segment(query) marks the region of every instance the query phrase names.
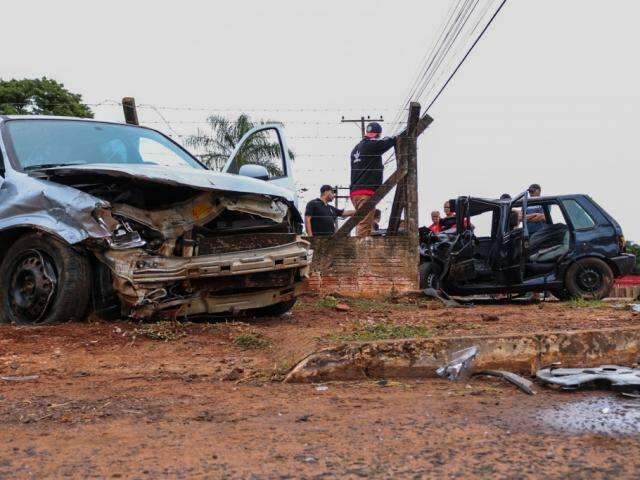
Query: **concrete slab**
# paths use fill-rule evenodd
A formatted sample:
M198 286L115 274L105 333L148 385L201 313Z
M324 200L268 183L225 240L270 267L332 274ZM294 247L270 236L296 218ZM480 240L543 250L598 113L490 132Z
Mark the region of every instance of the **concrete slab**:
M296 365L286 377L285 382L316 382L336 380L359 380L369 378L427 378L436 376L435 369L447 361L453 352L474 345L479 346L479 352L473 364L474 369L500 369L529 375L543 365L559 362L566 366L593 366L606 363L623 365L635 363L640 355L640 327L626 327L589 330L546 332L517 335L479 336L409 339L369 342L352 342L339 344L314 352Z

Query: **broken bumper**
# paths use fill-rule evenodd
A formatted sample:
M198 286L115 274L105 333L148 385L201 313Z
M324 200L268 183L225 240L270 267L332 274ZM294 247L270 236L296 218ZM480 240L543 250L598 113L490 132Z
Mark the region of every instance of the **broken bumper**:
M611 258L620 274L622 276L632 273L635 267L636 259L635 255L631 254L623 254L623 255Z
M263 288L249 292L242 292L242 277L265 272L274 272L290 269L297 269L296 279L302 280L308 277L312 254L307 241L298 239L293 242L282 245L243 251L188 257L168 257L151 255L141 249L119 250L108 250L101 255L101 260L111 269L114 279L114 287L124 305L129 308L129 315L136 317L148 317L160 310L171 310L179 315L230 312L264 307L291 299L300 292L301 280L285 287ZM207 291L205 287L191 288L191 293L178 295L172 293L172 287L179 282L186 283L197 280L208 279L215 283L215 278L238 276L238 292L222 295ZM226 278L225 282L234 288L234 278Z

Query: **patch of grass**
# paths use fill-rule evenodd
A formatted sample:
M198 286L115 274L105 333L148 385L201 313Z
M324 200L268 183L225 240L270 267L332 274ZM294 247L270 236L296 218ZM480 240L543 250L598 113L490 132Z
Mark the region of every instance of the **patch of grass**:
M575 298L567 302L567 306L574 308L599 308L603 307L607 305L607 303L601 300L590 300L579 298Z
M338 299L332 296L327 296L317 301L317 306L323 308L335 308L338 303L339 303Z
M354 330L350 332L330 335L328 339L336 341L371 341L392 339L413 338L423 338L431 336L431 332L427 327L415 325L399 325L385 322L368 325L358 324Z
M247 350L248 349L260 349L265 348L269 345L269 341L263 338L261 334L257 333L242 333L235 337L234 344L240 348Z
M316 305L321 308L335 309L338 304L343 303L356 310L369 311L387 310L393 308L404 307L408 305L401 305L394 303L392 303L386 300L362 298L337 298L333 296L327 296L317 301Z
M137 336L144 336L153 340L170 341L175 341L188 335L183 324L177 322L165 321L161 321L156 323L147 324L135 329L133 333Z

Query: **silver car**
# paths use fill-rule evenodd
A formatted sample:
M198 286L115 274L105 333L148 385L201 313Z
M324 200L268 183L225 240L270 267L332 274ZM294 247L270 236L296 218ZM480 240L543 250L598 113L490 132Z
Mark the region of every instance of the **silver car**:
M121 315L139 318L246 312L279 315L291 309L308 273L311 256L308 243L299 237L302 219L297 209L290 159L282 129L277 125L263 125L246 134L227 163L225 173L211 172L181 146L159 132L142 127L82 119L39 116L0 116L0 253L0 321L21 324L44 324L85 318L92 311L102 315ZM280 147L258 165L248 164L243 154L253 135L271 135Z

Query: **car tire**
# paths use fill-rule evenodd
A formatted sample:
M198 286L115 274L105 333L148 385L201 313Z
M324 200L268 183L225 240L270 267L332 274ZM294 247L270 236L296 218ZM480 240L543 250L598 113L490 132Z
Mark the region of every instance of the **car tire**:
M603 260L596 258L582 258L571 265L568 269L565 276L565 286L566 290L571 297L576 298L599 300L608 296L613 286L614 276L612 269Z
M440 271L439 267L431 262L427 262L420 264L419 271L420 289L432 288L436 290L440 289Z
M84 319L89 303L91 291L91 267L88 259L53 237L34 233L20 237L9 247L0 266L0 323L8 323L26 325L44 325Z
M266 307L255 309L252 314L256 317L274 317L283 315L291 310L297 302L296 298L290 300L278 303Z

